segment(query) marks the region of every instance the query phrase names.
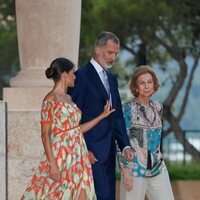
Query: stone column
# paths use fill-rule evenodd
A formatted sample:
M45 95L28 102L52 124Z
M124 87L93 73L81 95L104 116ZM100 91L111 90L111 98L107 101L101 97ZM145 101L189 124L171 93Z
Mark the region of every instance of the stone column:
M3 95L4 101L8 102L8 178L8 200L20 199L22 193L25 189L31 178L39 161L40 156L43 151L40 135L40 108L43 98L50 90L53 82L45 78L45 69L50 66L51 61L57 57L65 57L71 59L76 65L78 61L79 38L80 30L81 0L75 0L71 1L67 0L16 0L16 10L17 26L19 53L21 69L17 76L10 81L11 88L4 88Z
M6 181L7 183L6 176L6 106L5 102L1 101L0 102L0 178L0 186L1 184L0 191L0 199L5 200L6 198Z
M46 1L42 0L16 0L16 11L17 25L18 41L21 70L17 77L10 81L11 86L16 87L49 86L50 84L44 76L44 71L55 57L67 57L77 64L78 58L79 39L80 29L80 24L81 0L75 0L71 1L67 0L50 0Z

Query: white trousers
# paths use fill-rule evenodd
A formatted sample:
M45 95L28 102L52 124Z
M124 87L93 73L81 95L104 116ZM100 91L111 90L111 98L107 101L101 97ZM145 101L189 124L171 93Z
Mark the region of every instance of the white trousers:
M164 170L162 173L156 176L150 178L140 177L133 177L133 190L129 192L126 192L123 185L123 180L121 181L120 186L120 200L144 200L145 198L145 194L147 195L148 199L149 200L174 200L174 198L170 182L168 172L167 170Z

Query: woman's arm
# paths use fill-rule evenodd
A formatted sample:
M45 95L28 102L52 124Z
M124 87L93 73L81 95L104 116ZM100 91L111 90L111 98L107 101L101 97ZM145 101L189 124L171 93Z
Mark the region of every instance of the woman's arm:
M127 168L123 168L122 166L121 171L121 172L123 183L125 190L129 192L130 191L133 189L133 178L131 172L131 170Z
M91 129L92 128L103 119L110 115L111 113L115 111L115 109L110 109L111 107L111 101L107 101L105 107L104 105L104 110L98 117L94 118L94 119L82 124L80 124L81 131L84 133Z
M59 176L59 169L57 165L57 163L54 157L53 153L50 139L51 129L51 123L45 123L41 125L41 136L45 152L48 160L50 164L50 177L56 181L58 181L60 177Z

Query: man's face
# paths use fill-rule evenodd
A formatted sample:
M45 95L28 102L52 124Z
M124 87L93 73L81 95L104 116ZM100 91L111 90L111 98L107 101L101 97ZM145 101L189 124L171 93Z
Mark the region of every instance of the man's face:
M119 44L117 44L111 40L108 40L107 44L105 46L101 47L97 47L96 50L97 57L97 61L103 68L107 69L111 68L114 63L119 52L120 47Z

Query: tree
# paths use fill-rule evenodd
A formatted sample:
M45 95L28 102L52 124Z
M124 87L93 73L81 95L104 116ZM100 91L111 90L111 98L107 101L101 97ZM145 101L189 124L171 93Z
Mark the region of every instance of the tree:
M96 23L97 28L93 27L95 32L101 28L101 30L109 30L116 33L119 37L121 42L121 47L132 55L132 58L129 64L135 65L142 62L155 63L159 64L160 68L165 74L169 73L170 68L166 65L169 61L173 60L177 63L175 68L176 72L173 76L169 75L166 81L171 82L171 88L163 103L164 107L164 117L168 126L164 131L164 136L167 136L172 131L178 142L186 144L186 151L192 155L195 160L200 160L200 153L194 146L190 144L188 140L184 141L183 131L181 125L181 121L184 115L192 85L193 76L199 64L200 50L200 2L197 0L189 1L191 0L151 0L111 0L109 1L102 1L101 6L97 8L93 3L93 10L95 10L96 17L93 19ZM179 110L173 110L175 103L179 97L181 89L185 93ZM190 66L187 61L188 57L192 59L192 63ZM89 28L87 24L81 24L85 29Z
M0 99L2 99L2 88L5 87L9 86L9 81L12 77L16 75L16 74L19 70L19 60L18 55L17 36L16 30L15 13L15 1L13 0L0 0L0 56L0 89Z
M99 9L101 9L104 3L104 1L98 0L83 0L82 3L81 25L80 40L79 59L80 66L81 65L83 65L85 61L89 59L90 58L93 51L94 43L94 39L98 33L102 31L102 26L99 14Z

